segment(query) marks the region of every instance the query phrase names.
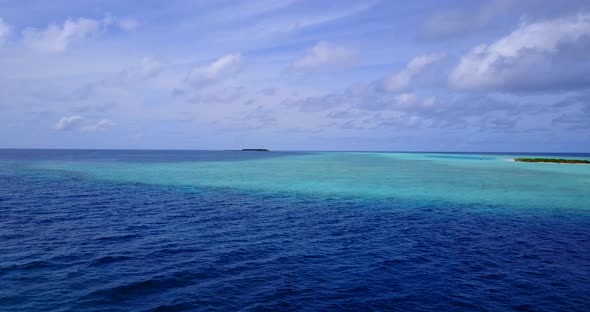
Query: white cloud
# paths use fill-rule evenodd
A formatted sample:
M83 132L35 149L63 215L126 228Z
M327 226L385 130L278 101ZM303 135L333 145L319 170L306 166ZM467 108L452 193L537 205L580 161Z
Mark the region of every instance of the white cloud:
M127 31L132 31L138 28L140 24L139 23L136 19L130 18L121 18L123 19L118 19L117 23L120 28Z
M588 66L583 62L579 62L585 58L571 57L577 48L587 50L590 42L590 14L577 14L577 15L531 23L523 23L512 33L490 44L484 44L477 46L462 57L459 63L452 71L449 77L449 86L458 89L488 89L507 90L513 88L527 88L531 89L537 87L548 88L552 84L560 84L559 80L574 80L576 74L582 77L589 75Z
M164 67L161 63L156 60L150 58L144 57L140 63L136 65L126 69L115 75L111 77L106 79L102 82L102 86L113 86L124 87L132 85L157 77L162 71Z
M64 52L70 44L74 41L83 39L99 32L103 21L84 18L80 18L76 19L67 19L62 26L54 23L44 29L28 28L23 31L23 40L25 44L35 49L46 52Z
M74 130L87 131L99 131L104 130L113 126L114 124L111 120L107 119L102 119L97 121L89 120L81 116L73 115L74 116L62 117L55 126L55 130L68 131Z
M445 56L442 54L430 54L416 57L409 62L403 70L389 77L384 80L384 88L388 91L398 92L403 90L409 87L413 79L422 72L428 66L442 59Z
M163 65L157 61L150 58L143 58L139 67L140 76L148 78L153 77L157 75L161 72Z
M91 122L82 127L81 126L81 131L100 131L105 130L113 126L114 124L111 120L105 119L100 120L95 122Z
M395 102L400 105L406 105L414 103L416 99L416 95L413 93L402 93L400 94L395 96Z
M241 54L238 53L234 53L223 56L207 65L193 68L190 72L187 78L187 81L193 84L199 84L215 82L235 73L239 70L242 60Z
M11 33L11 26L4 22L4 21L1 17L0 20L0 46L3 45L7 38Z
M353 64L356 58L356 53L353 49L346 47L333 44L326 42L320 42L308 50L307 50L303 56L293 62L292 68L296 70L310 70L328 66L348 65Z
M258 22L250 27L240 28L237 34L242 37L246 34L249 41L253 38L276 37L281 37L291 35L304 30L320 26L324 24L337 22L339 20L347 18L364 12L374 7L379 1L362 1L358 5L350 6L344 5L334 6L330 5L321 11L323 14L301 14L294 10L290 12L292 14L280 14L273 18L266 18L257 20ZM279 2L289 4L287 1L274 1Z
M61 118L55 126L56 131L57 130L72 130L78 127L83 123L84 119L80 116L74 115L75 116L63 117Z

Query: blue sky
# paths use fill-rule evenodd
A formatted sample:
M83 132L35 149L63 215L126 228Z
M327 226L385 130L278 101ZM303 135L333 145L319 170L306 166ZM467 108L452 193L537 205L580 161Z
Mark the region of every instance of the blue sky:
M366 1L130 1L0 0L0 147L33 148L231 149L249 147L264 147L280 150L402 150L590 152L590 2L586 1Z

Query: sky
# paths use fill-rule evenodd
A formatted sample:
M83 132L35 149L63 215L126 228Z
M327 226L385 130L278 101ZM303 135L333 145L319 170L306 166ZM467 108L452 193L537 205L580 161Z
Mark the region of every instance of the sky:
M84 0L0 0L0 148L224 149L261 148L280 150L590 152L590 1L494 0L489 1L289 0L276 1Z

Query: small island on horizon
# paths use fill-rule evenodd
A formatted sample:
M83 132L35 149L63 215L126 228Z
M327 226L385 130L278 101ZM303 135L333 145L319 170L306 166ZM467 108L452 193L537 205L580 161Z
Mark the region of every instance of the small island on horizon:
M551 163L570 164L590 164L590 160L569 159L547 158L515 158L514 161L519 162L543 163Z
M270 152L270 150L269 149L259 148L245 148L247 149L243 149L240 151L245 151L250 152L254 151L255 152Z
M240 149L242 150L237 149L233 150L234 149L227 149L223 151L240 152L270 152L270 150L269 149L259 148L248 148L244 149Z

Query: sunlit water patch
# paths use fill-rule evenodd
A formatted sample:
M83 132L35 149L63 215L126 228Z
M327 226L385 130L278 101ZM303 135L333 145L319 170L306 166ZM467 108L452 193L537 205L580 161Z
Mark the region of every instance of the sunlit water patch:
M519 163L509 161L511 156L482 156L378 153L316 153L302 155L290 154L269 158L217 161L138 162L104 161L54 161L33 163L30 168L55 170L81 174L92 178L126 182L136 182L161 185L232 188L246 190L281 193L288 192L317 195L334 195L371 198L402 198L416 200L439 200L459 203L542 209L572 209L577 210L590 208L590 166L583 166Z

